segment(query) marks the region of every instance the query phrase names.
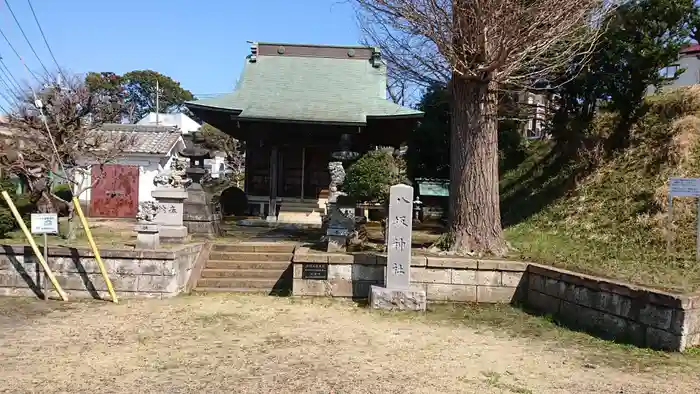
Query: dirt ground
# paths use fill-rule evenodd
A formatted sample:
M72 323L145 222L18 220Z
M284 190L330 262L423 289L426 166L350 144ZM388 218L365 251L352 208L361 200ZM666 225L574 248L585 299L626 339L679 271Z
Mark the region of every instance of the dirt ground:
M574 349L536 337L509 335L499 327L479 328L421 317L373 313L350 303L240 295L179 297L174 299L126 301L118 305L102 302L75 302L70 304L3 298L0 304L0 392L15 393L98 392L109 393L428 393L700 393L700 378L685 371L696 367L669 366L632 371L592 361L586 349Z

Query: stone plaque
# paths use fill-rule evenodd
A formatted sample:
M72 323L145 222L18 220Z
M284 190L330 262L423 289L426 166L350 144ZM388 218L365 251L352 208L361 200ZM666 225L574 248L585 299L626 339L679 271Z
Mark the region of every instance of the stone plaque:
M387 247L386 288L391 289L409 289L410 279L411 243L413 187L406 185L401 184L390 187Z
M302 266L302 279L323 280L328 280L328 264L312 263L303 263Z

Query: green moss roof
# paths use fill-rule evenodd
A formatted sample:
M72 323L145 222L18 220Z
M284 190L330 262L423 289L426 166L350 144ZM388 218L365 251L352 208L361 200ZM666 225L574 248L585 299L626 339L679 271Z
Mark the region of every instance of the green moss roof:
M213 98L187 102L187 106L193 109L204 109L228 111L238 115L238 119L290 121L364 125L369 117L422 117L422 112L395 104L386 99L386 66L375 68L368 60L283 56L258 56L254 63L247 59L236 90L232 93Z

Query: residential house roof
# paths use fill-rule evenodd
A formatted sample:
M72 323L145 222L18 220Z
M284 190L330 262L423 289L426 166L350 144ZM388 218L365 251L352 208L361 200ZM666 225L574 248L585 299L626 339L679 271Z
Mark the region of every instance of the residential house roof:
M126 134L134 137L135 141L133 145L126 149L124 153L131 154L152 154L165 155L171 152L174 147L182 138L178 128L170 126L151 126L131 124L125 124L105 123L98 129L94 130L94 132L115 134L114 133Z
M690 54L695 54L700 53L700 44L692 44L680 50L680 53L683 54L689 55Z
M182 134L188 134L197 130L202 126L184 113L160 113L150 112L143 118L136 123L139 125L150 125L175 126L179 128Z
M252 48L252 53L247 58L235 92L216 97L185 103L192 111L209 110L230 112L238 120L267 120L337 124L354 124L363 125L371 118L404 117L421 117L423 112L398 105L386 99L386 86L387 72L385 64L381 60L379 50L371 47L355 46L332 46L270 43L255 43Z

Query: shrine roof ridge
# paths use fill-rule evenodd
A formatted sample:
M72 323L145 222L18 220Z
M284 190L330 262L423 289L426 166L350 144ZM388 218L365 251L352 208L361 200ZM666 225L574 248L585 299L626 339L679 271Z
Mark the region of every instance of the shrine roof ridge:
M358 49L369 49L378 50L378 47L373 46L369 45L361 45L357 44L349 45L323 44L311 44L297 43L275 42L252 42L253 44L262 45L266 45L298 47L304 47L327 48L335 48Z
M305 46L301 44L267 44L253 43L253 54L246 58L241 75L233 92L216 97L186 102L185 105L203 120L221 113L228 113L231 120L297 123L313 123L347 125L366 125L369 119L418 118L424 116L422 111L399 105L387 99L386 87L387 79L386 64L380 59L379 49L366 46L341 46L321 45Z

